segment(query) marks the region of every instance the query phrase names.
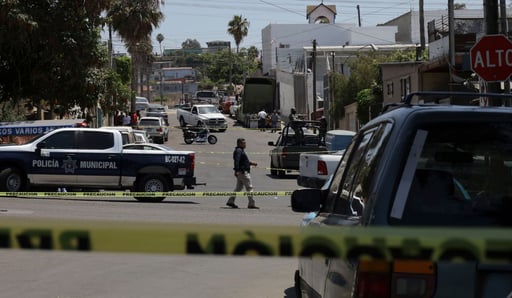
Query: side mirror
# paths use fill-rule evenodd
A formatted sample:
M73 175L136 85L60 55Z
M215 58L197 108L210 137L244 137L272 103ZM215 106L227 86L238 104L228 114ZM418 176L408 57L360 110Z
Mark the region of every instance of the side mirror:
M326 192L319 189L299 189L301 190L296 190L292 193L291 200L291 204L293 212L311 212L319 210L321 205L324 201L324 197Z
M272 141L268 141L268 145L271 146L275 146L274 142Z

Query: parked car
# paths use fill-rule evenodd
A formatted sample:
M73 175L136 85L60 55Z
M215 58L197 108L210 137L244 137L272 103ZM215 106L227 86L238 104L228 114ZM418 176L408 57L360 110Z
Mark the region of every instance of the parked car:
M318 230L334 226L351 227L396 227L441 229L446 236L446 246L452 241L465 241L445 228L492 228L512 230L512 108L499 106L478 107L432 104L441 100L448 102L472 101L480 95L465 93L420 93L409 95L402 104L391 106L382 114L363 126L350 144L329 183L324 189L303 189L292 192L292 209L297 212L308 212L303 223ZM417 244L413 236L410 240L415 248L402 257L395 257L389 262L382 261L321 257L299 259L299 267L295 274L296 294L301 297L505 297L512 292L512 268L511 264L477 262L469 257L462 262L453 248L440 262L433 262L419 245L422 236L420 232ZM421 95L422 104L412 104L413 95ZM490 100L492 95L481 95Z
M149 100L146 97L136 96L135 102L138 103L145 103L149 104Z
M138 112L140 113L138 114L143 114L150 104L148 99L145 97L140 96L136 96L135 99L135 111Z
M168 115L166 107L160 104L149 104L144 113L143 116L148 117L160 117L164 119L167 125L169 125L168 119Z
M137 127L138 130L145 130L146 132L151 138L155 143L162 143L162 144L168 140L169 128L162 117L140 117Z
M106 129L117 130L121 132L122 139L123 145L126 144L136 143L137 141L137 137L132 127L126 126L104 126L100 128Z
M133 132L135 136L135 143L152 143L152 140L145 130L138 130L134 129Z
M196 102L212 104L217 105L220 99L219 95L218 95L217 91L211 90L200 90L195 93L193 98Z

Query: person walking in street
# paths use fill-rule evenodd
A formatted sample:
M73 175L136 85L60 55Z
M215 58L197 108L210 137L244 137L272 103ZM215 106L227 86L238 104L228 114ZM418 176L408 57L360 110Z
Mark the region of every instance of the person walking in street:
M266 121L267 114L263 108L258 114L258 127L260 130L261 131L265 131Z
M271 116L271 131L272 133L277 132L278 129L279 115L277 111L278 110L274 110Z
M246 146L246 142L244 138L237 138L237 146L233 152L234 168L234 175L236 178L236 185L234 191L239 193L244 187L248 193L248 209L260 209L255 204L252 193L253 187L250 174L250 166L257 166L257 162L250 161L245 151ZM239 208L235 203L236 196L232 195L227 201L226 205L232 208Z

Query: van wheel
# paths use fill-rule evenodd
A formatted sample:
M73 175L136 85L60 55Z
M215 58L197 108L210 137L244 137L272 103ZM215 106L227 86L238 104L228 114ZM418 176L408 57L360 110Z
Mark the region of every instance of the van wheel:
M167 179L162 175L154 174L152 175L146 175L142 177L136 188L136 192L145 192L149 193L154 192L165 192L169 191L169 187ZM160 202L164 200L165 196L163 197L135 197L136 200L143 202Z
M26 182L26 178L21 171L16 168L6 168L0 171L0 190L7 192L18 192L24 190Z

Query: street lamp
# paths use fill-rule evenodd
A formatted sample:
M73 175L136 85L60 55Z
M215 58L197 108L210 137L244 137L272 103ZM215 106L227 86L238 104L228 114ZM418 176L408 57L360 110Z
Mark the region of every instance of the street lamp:
M164 82L163 77L163 70L161 70L160 73L160 104L163 105L163 80Z

